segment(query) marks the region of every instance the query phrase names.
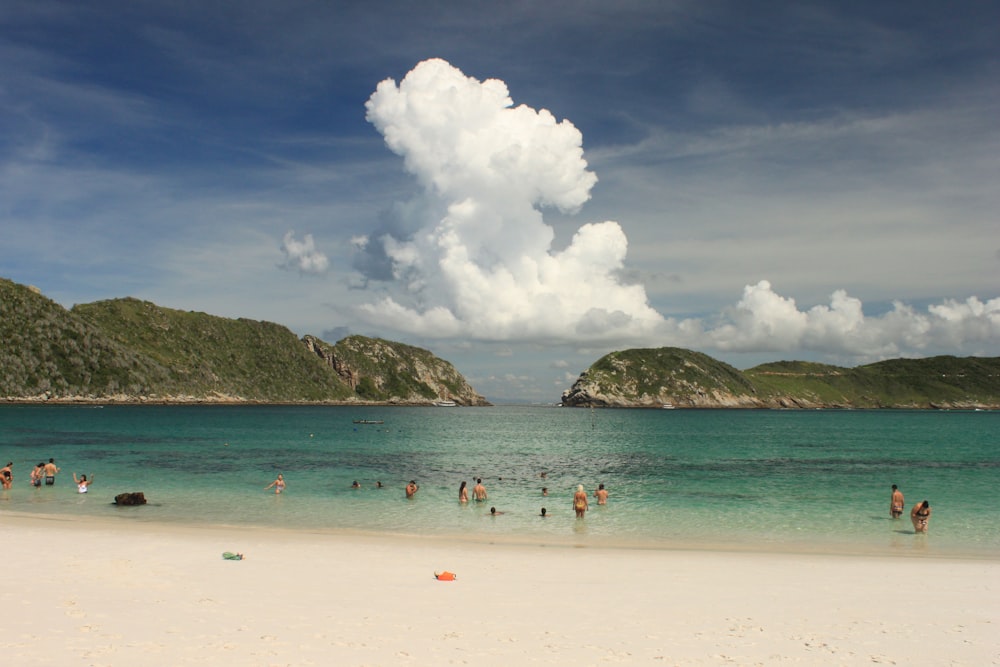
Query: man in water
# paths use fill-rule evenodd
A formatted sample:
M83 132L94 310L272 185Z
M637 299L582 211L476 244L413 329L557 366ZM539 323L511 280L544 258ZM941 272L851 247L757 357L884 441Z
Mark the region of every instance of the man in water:
M46 463L44 467L45 485L54 485L55 475L59 472L59 468L55 464L53 458L50 458L48 463Z
M414 480L411 480L405 489L405 493L407 498L413 498L415 494L419 489L419 487Z
M927 533L929 520L931 513L931 509L929 505L929 501L925 500L915 505L911 511L911 519L915 532L920 533Z
M893 484L892 487L892 491L890 503L890 514L891 518L896 519L900 518L904 509L904 497L901 491L899 491L897 485Z
M486 501L488 497L487 492L485 488L482 483L482 479L477 477L477 483L473 490L473 495L475 500L481 502Z
M605 485L603 484L599 484L599 488L595 491L594 495L597 500L598 505L607 505L608 492L605 488Z

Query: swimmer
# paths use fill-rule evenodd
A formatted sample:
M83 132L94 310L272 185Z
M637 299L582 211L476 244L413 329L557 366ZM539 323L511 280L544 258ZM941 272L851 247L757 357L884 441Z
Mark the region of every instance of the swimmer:
M414 480L411 480L405 489L406 498L413 498L419 489L419 487Z
M460 503L468 503L468 494L467 483L466 481L462 481L459 488L458 495L458 499Z
M352 483L352 488L356 489L360 489L361 488L361 484L356 480Z
M11 489L13 479L12 472L12 462L8 462L6 466L0 469L0 481L3 489Z
M931 512L929 501L925 500L915 505L911 511L911 519L915 532L920 533L927 533L929 520Z
M275 494L281 494L284 490L286 486L286 483L281 473L279 473L274 481L263 489L268 490L273 487L275 490Z
M482 479L477 477L477 483L473 490L474 499L478 502L486 501L488 499L488 495L486 490L482 483Z
M540 516L543 518L546 518L547 516L547 511L545 507L542 507L540 512Z
M542 496L548 496L548 489L547 487L543 487L542 490Z
M33 487L38 488L41 486L44 475L44 462L39 462L32 471L30 477L30 482Z
M608 492L605 488L605 485L603 484L599 484L599 488L595 491L594 496L597 500L597 505L606 505L608 497Z
M53 458L50 458L48 463L44 464L44 477L45 485L48 486L54 485L55 476L60 470L55 464Z
M78 480L75 473L72 473L73 480L77 485L78 489L78 493L83 494L88 493L89 487L93 480L93 474L89 480L86 475L82 474Z
M574 494L573 505L577 519L583 518L585 513L589 508L589 504L587 495L582 484L577 487L576 493Z
M901 491L899 491L897 485L893 484L890 502L890 514L891 518L896 519L900 518L904 509L904 497Z
M495 507L491 507L490 510L491 516L495 516L504 514L505 513L501 511L497 511Z

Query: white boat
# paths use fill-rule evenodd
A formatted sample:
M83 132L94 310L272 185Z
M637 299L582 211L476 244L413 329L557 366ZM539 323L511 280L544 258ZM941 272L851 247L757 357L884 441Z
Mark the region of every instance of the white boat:
M662 405L662 409L674 409L675 406L672 405L672 403L663 403Z
M449 400L445 400L441 401L437 401L433 404L437 407L456 407L457 405L455 401Z

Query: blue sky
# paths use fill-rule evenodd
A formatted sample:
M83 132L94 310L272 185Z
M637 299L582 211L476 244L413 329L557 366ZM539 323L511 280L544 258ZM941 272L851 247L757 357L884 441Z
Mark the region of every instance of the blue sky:
M64 306L129 295L174 308L273 321L334 342L347 333L375 335L427 348L453 363L487 398L553 402L591 362L612 349L674 345L696 349L743 368L774 359L807 359L850 365L899 356L1000 354L1000 6L985 2L615 2L63 2L7 0L0 11L0 276L37 287Z

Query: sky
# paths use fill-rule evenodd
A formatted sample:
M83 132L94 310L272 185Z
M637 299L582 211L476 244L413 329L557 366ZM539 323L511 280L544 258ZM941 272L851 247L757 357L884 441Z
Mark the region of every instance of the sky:
M356 333L424 347L450 362L489 400L554 403L595 360L616 349L672 346L695 349L744 369L764 362L797 359L852 366L895 357L1000 356L1000 4L989 2L743 2L736 0L449 2L7 0L0 5L0 276L32 286L63 306L131 296L171 308L275 322L331 342Z

